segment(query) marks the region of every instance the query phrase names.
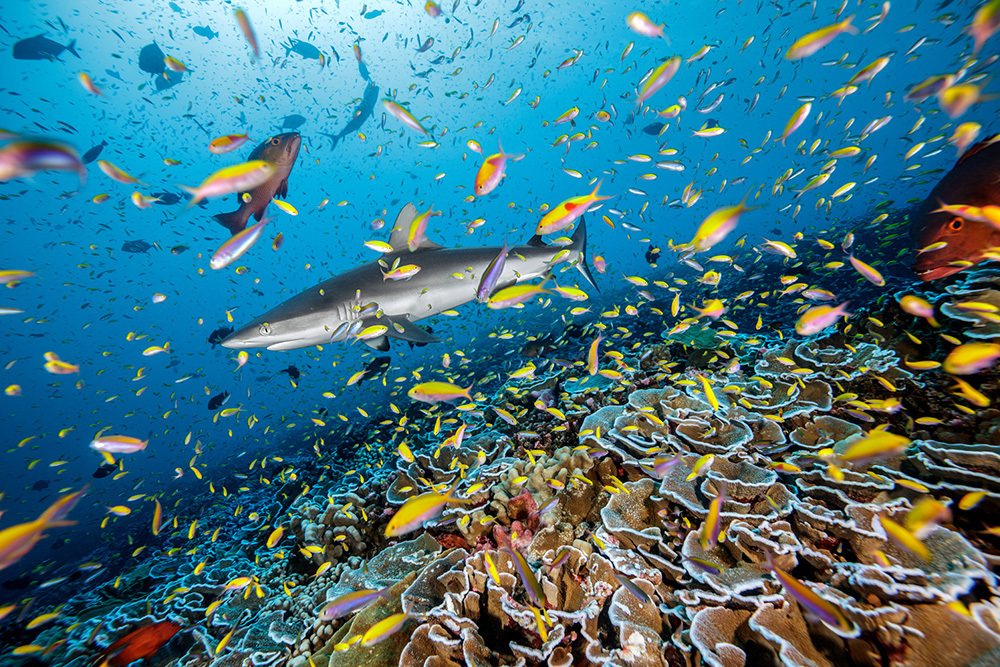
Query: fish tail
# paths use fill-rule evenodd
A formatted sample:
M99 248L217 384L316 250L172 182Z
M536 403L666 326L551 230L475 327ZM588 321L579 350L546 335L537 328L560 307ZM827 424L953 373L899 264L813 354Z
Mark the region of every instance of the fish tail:
M76 504L88 488L84 488L83 490L62 496L46 509L39 517L37 521L43 527L50 527L70 525L76 523L62 520Z
M242 231L246 228L247 221L239 209L231 212L214 215L213 219L228 229L234 235Z
M591 272L586 260L587 240L585 219L581 216L577 228L571 238L571 242L570 249L580 252L576 261L576 266L590 285L595 289L600 291Z
M82 58L75 49L76 39L72 39L64 48L78 58Z

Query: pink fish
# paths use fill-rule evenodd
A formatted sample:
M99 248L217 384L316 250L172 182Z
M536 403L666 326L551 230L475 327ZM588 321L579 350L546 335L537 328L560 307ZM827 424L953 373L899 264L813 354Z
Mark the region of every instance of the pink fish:
M86 488L80 491L62 496L43 512L36 520L12 526L0 531L0 571L16 563L31 551L38 542L45 537L45 531L51 528L73 525L76 521L68 521L63 519L86 492Z

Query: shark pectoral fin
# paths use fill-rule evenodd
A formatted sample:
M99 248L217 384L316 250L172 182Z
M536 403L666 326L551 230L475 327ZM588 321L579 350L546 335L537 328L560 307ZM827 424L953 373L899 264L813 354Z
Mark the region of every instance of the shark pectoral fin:
M364 339L363 342L369 347L378 351L388 351L390 346L387 336L383 335L376 338Z
M404 317L394 318L387 318L389 329L385 335L413 343L422 345L441 342L441 339L435 336L422 327L408 320Z

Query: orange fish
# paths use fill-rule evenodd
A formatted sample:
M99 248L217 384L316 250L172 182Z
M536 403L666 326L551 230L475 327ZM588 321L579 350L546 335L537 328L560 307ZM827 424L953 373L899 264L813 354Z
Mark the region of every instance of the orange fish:
M99 660L98 665L102 661L112 667L124 667L136 661L151 657L184 627L172 621L160 621L140 628L129 633L112 644L103 652Z
M920 253L915 260L913 270L924 281L936 280L958 272L985 260L984 251L990 247L1000 246L1000 229L989 223L962 217L943 209L942 203L952 206L961 205L980 207L988 205L1000 205L1000 143L994 138L971 147L933 189L914 218L911 235L916 248L926 248L938 243L945 243L934 250Z

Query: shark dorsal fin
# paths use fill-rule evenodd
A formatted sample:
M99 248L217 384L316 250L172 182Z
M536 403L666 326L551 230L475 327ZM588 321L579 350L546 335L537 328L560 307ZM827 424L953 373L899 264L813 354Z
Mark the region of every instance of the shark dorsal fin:
M405 205L398 215L394 224L391 230L390 237L388 242L394 251L401 251L408 250L408 239L411 223L415 220L418 215L418 211L412 202ZM443 247L425 238L418 247L418 249L433 249Z

